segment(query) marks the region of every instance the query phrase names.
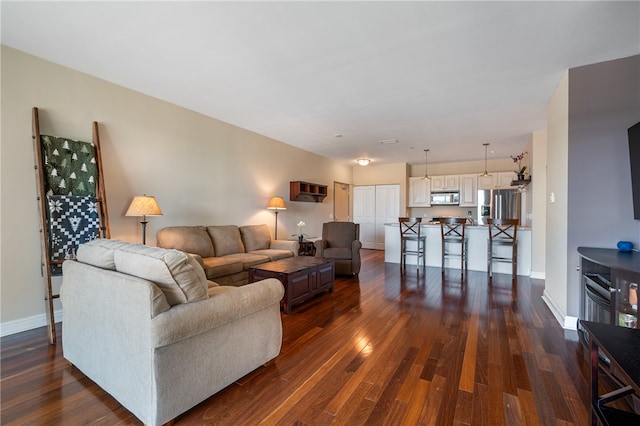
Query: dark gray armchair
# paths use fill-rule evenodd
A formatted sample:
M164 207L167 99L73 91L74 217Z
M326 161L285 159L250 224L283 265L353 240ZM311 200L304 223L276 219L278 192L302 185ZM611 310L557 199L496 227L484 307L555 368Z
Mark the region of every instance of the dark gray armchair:
M335 260L335 270L336 274L345 275L353 275L358 276L361 267L360 250L362 245L359 239L359 225L351 222L329 222L323 224L322 239L315 241L316 253L316 257L321 257Z

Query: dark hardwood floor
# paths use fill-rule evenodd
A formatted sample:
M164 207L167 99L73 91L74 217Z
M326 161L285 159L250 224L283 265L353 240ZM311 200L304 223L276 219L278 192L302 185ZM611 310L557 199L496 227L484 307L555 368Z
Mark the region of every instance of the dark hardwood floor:
M206 424L251 425L257 424L308 425L340 424L517 425L585 425L589 424L588 397L589 364L575 331L563 331L542 300L543 281L520 277L514 290L509 275L495 274L492 287L488 285L486 273L469 271L462 283L459 270L446 270L443 284L440 268L429 268L419 275L412 266L402 277L397 264L385 264L383 251L362 250L363 264L359 279L337 278L335 292L323 294L283 315L284 340L281 353L269 366L261 367L177 418L175 425ZM77 370L67 365L63 357L60 337L57 346L48 346L45 327L3 338L1 354L1 424L39 425L44 424L140 424L137 419Z

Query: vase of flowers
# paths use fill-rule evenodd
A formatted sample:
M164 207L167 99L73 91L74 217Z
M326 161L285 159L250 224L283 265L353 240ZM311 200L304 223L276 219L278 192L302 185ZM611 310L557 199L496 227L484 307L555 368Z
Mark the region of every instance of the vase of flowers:
M515 156L510 156L511 158L517 166L517 170L513 171L517 174L517 179L520 180L524 180L525 178L525 172L527 168L527 166L522 166L522 162L524 158L527 154L527 152L523 152Z
M305 225L306 225L304 221L300 220L297 225L298 229L298 233L296 234L292 234L292 236L297 236L300 243L303 242L305 235L303 232L303 229Z

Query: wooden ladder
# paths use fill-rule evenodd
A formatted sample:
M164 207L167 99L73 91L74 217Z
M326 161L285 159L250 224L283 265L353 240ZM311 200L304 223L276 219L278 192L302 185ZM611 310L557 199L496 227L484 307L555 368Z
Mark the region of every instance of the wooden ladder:
M50 248L50 238L47 199L47 193L44 162L41 139L38 108L34 107L32 111L32 135L34 150L34 164L37 186L37 199L40 218L41 272L45 293L45 301L49 341L50 345L56 344L56 333L53 300L59 298L59 294L54 294L52 287L52 268L60 267L64 260L53 260ZM110 230L101 156L98 123L93 121L93 145L96 162L97 175L95 181L95 199L100 226L100 237L105 238L110 238Z

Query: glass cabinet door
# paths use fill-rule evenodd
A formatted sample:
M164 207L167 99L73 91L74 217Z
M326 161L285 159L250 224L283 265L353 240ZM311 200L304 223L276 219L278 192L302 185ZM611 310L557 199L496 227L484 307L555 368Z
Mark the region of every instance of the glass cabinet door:
M618 316L616 325L633 328L640 328L638 317L638 286L637 277L632 276L635 274L628 274L623 271L617 271L615 278L617 290L617 312Z

